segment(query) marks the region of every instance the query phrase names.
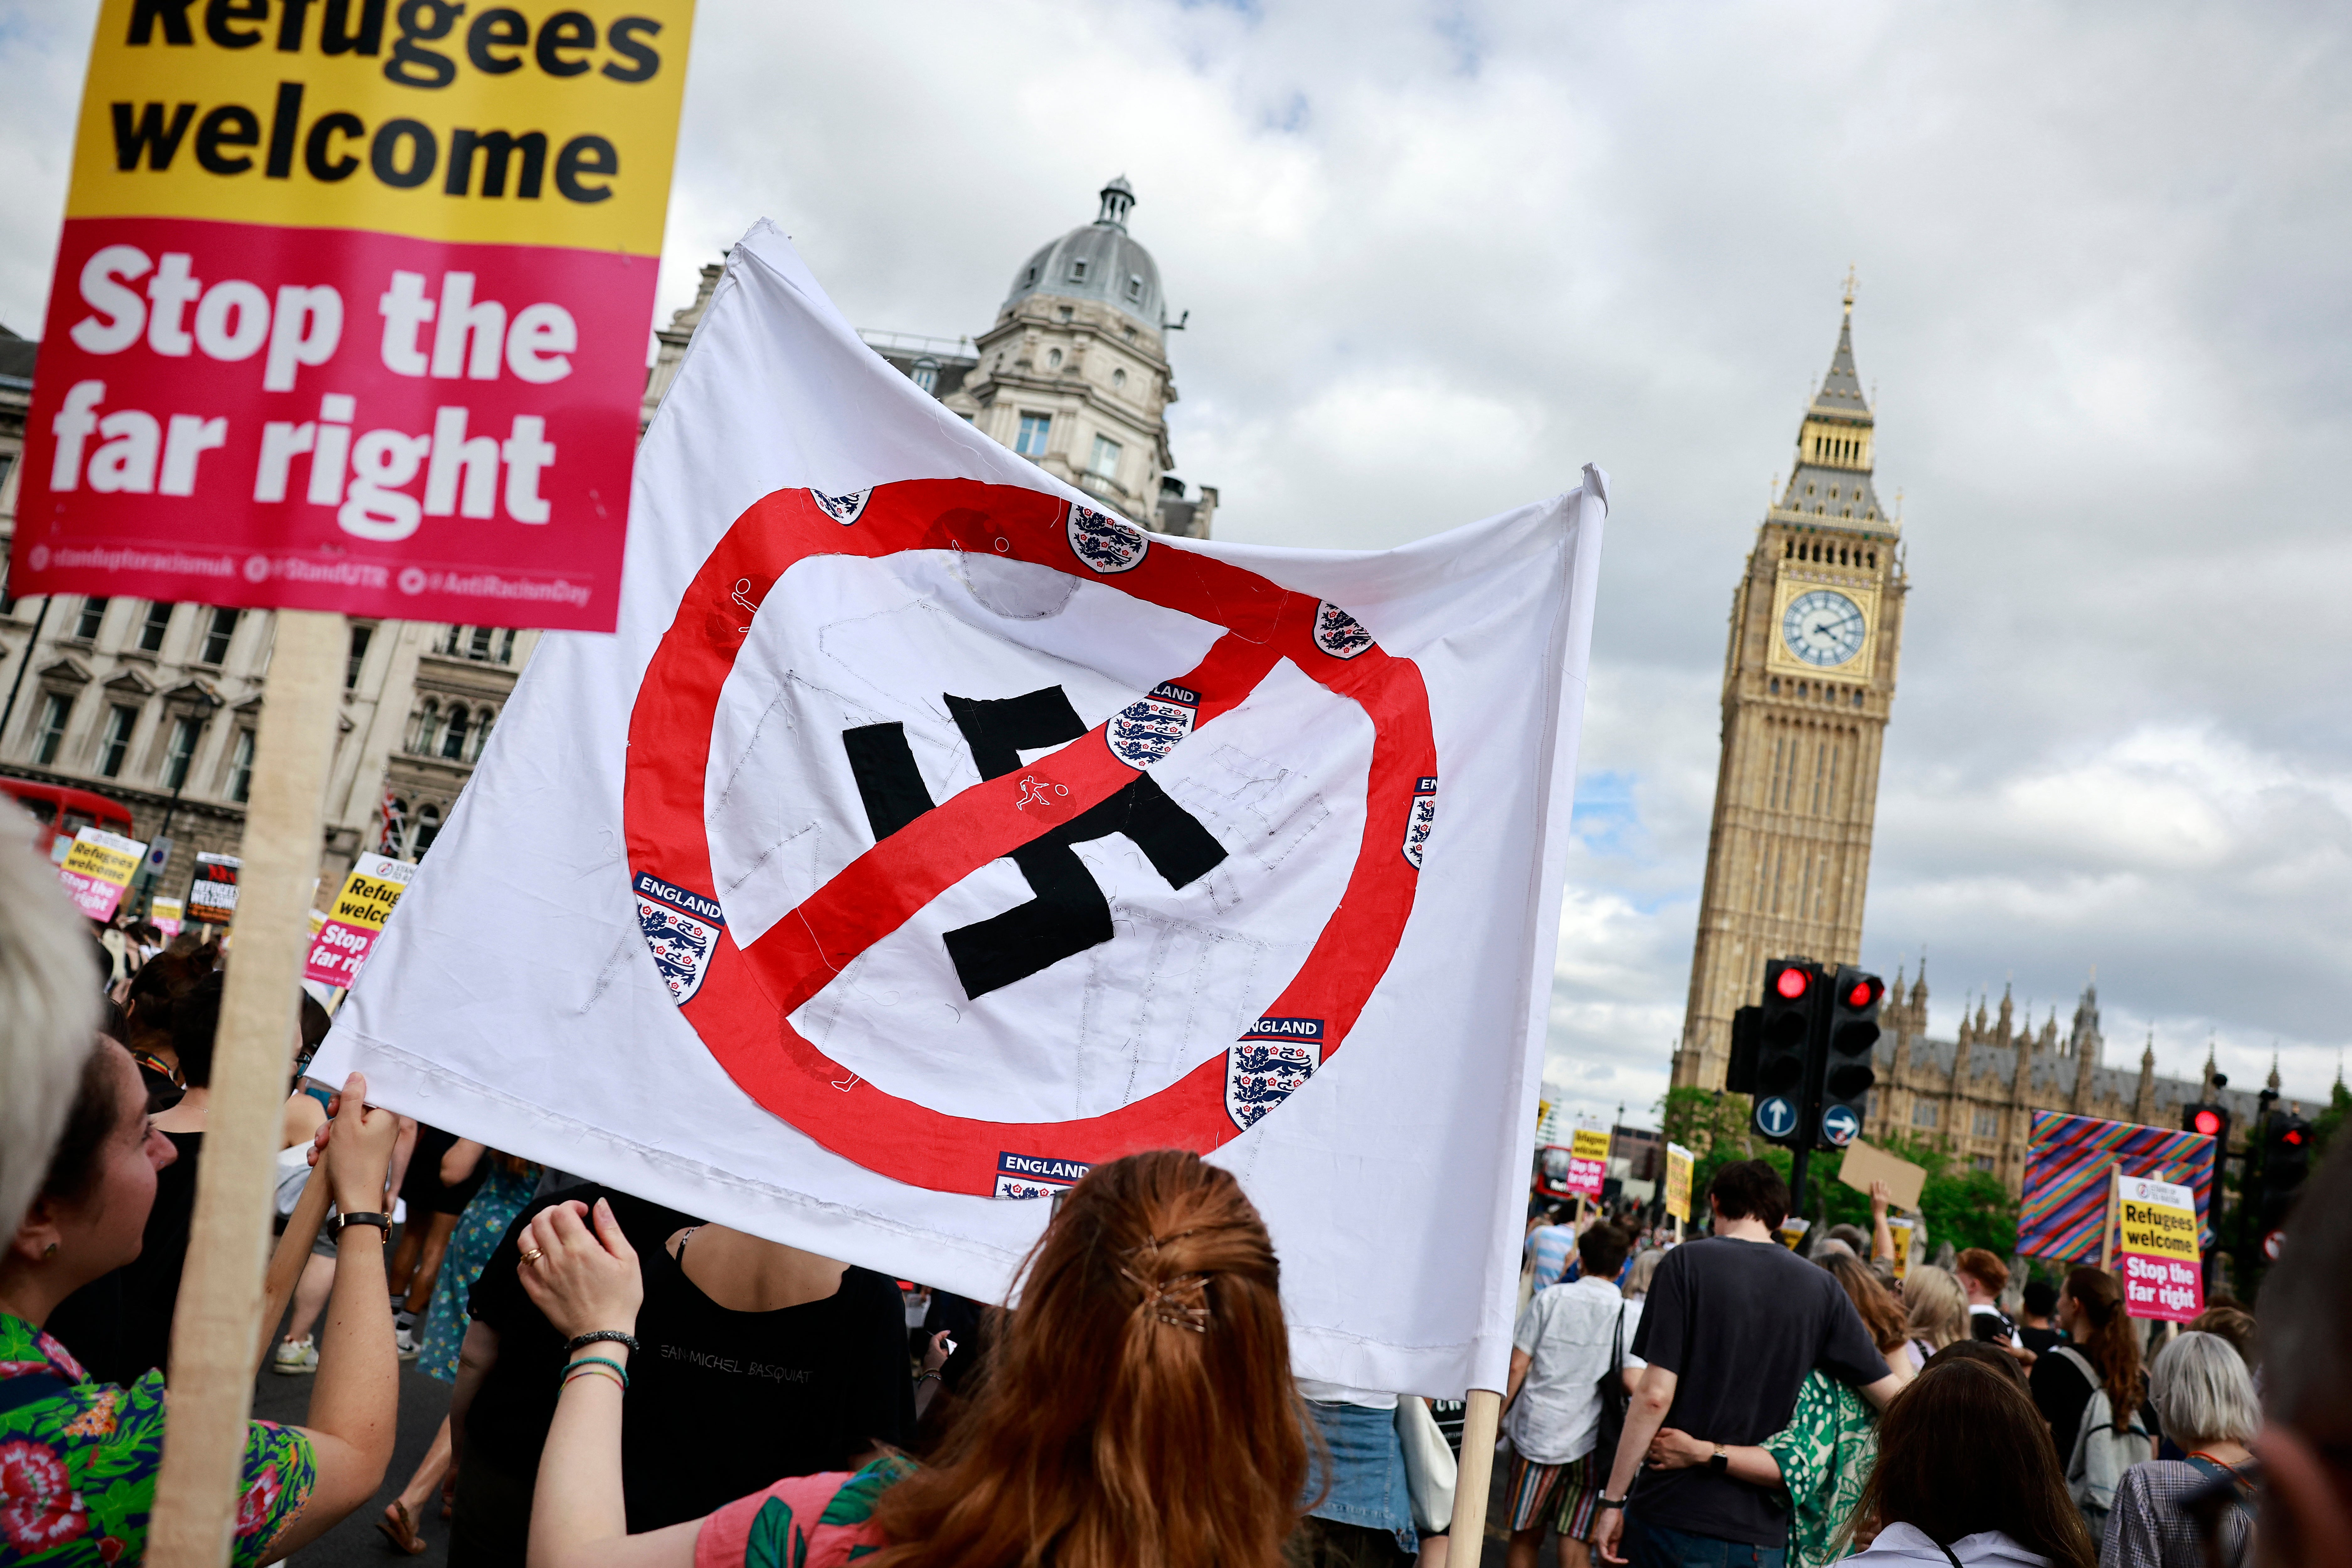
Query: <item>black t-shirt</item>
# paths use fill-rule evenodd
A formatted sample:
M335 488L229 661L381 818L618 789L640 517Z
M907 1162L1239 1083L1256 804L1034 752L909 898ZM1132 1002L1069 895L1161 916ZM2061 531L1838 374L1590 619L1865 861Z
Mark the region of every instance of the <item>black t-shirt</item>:
M535 1201L516 1222L473 1289L472 1312L499 1333L499 1355L468 1411L467 1442L520 1478L534 1474L560 1384L562 1342L530 1301L518 1279L520 1230L530 1215L555 1202L608 1196L639 1258L646 1291L635 1332L643 1349L629 1357L630 1388L624 1405L623 1468L629 1529L638 1532L697 1518L785 1477L839 1469L873 1442L904 1445L914 1426L903 1301L893 1280L861 1268L847 1268L835 1296L775 1311L737 1312L719 1307L689 1280L664 1244L676 1230L697 1222L672 1211L595 1188L574 1188Z
M2045 1355L2058 1344L2064 1342L2064 1335L2053 1328L2038 1328L2021 1325L2017 1328L2018 1336L2024 1347L2038 1357Z
M2095 1390L2092 1380L2070 1356L2046 1352L2035 1363L2029 1374L2030 1390L2036 1407L2050 1426L2061 1468L2067 1464L2084 1410Z
M461 1215L488 1173L491 1158L487 1152L477 1160L473 1173L454 1186L441 1183L440 1170L444 1158L458 1140L455 1133L422 1124L402 1184L400 1195L411 1208L424 1214Z
M1715 1444L1754 1446L1788 1425L1803 1379L1817 1368L1857 1388L1888 1376L1887 1364L1835 1277L1775 1244L1710 1237L1667 1251L1655 1274L1630 1352L1651 1364L1677 1374L1676 1392L1664 1425ZM1666 1528L1769 1548L1786 1545L1788 1515L1777 1489L1756 1487L1702 1467L1669 1471L1639 1470L1630 1502L1643 1521Z

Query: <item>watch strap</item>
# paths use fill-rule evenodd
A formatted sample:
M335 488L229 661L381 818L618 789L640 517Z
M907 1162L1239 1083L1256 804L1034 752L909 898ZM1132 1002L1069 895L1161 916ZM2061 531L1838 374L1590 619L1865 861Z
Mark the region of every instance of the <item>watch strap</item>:
M335 1235L339 1238L343 1231L353 1226L373 1226L387 1237L392 1223L388 1215L375 1212L355 1212L340 1215L334 1221Z

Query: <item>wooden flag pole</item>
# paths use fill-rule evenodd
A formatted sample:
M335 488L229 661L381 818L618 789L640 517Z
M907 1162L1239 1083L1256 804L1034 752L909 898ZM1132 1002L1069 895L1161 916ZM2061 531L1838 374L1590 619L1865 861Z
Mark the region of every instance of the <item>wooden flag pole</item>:
M236 1517L254 1372L253 1347L268 1329L260 1324L280 1115L299 1021L299 980L309 936L308 918L322 843L322 805L336 726L346 630L340 613L279 611L251 777L233 949L220 1015L207 1129L168 1366L171 1401L146 1561L162 1568L215 1568L227 1561ZM309 1184L324 1196L323 1173Z
M1449 1534L1448 1563L1475 1568L1483 1556L1488 1499L1499 1423L1501 1394L1496 1390L1474 1389L1467 1391L1463 1436Z

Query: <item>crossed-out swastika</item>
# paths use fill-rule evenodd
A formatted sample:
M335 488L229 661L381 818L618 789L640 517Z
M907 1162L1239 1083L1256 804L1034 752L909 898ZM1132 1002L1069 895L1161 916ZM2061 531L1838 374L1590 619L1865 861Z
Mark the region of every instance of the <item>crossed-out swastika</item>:
M975 999L1114 938L1108 901L1072 847L1119 834L1136 845L1171 888L1181 889L1217 867L1228 851L1145 774L1062 826L1011 851L1034 898L982 921L948 931L943 940L969 999ZM1006 700L975 700L942 694L984 780L1001 777L1024 767L1020 753L1082 738L1089 731L1058 684ZM889 722L845 730L842 740L876 840L878 844L936 807L907 743L902 723Z

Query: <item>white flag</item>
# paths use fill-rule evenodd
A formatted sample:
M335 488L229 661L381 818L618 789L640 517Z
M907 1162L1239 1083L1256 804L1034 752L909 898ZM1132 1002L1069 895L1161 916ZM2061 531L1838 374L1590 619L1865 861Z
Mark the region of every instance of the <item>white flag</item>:
M363 1069L383 1101L469 1138L793 1245L981 1298L999 1299L1061 1189L1094 1163L1146 1147L1213 1150L1257 1202L1279 1249L1298 1373L1360 1387L1444 1394L1503 1386L1604 501L1596 469L1578 491L1393 552L1328 552L1196 542L1145 532L977 432L865 347L781 235L763 222L737 247L637 460L619 630L544 637L473 781L380 941L314 1070Z

